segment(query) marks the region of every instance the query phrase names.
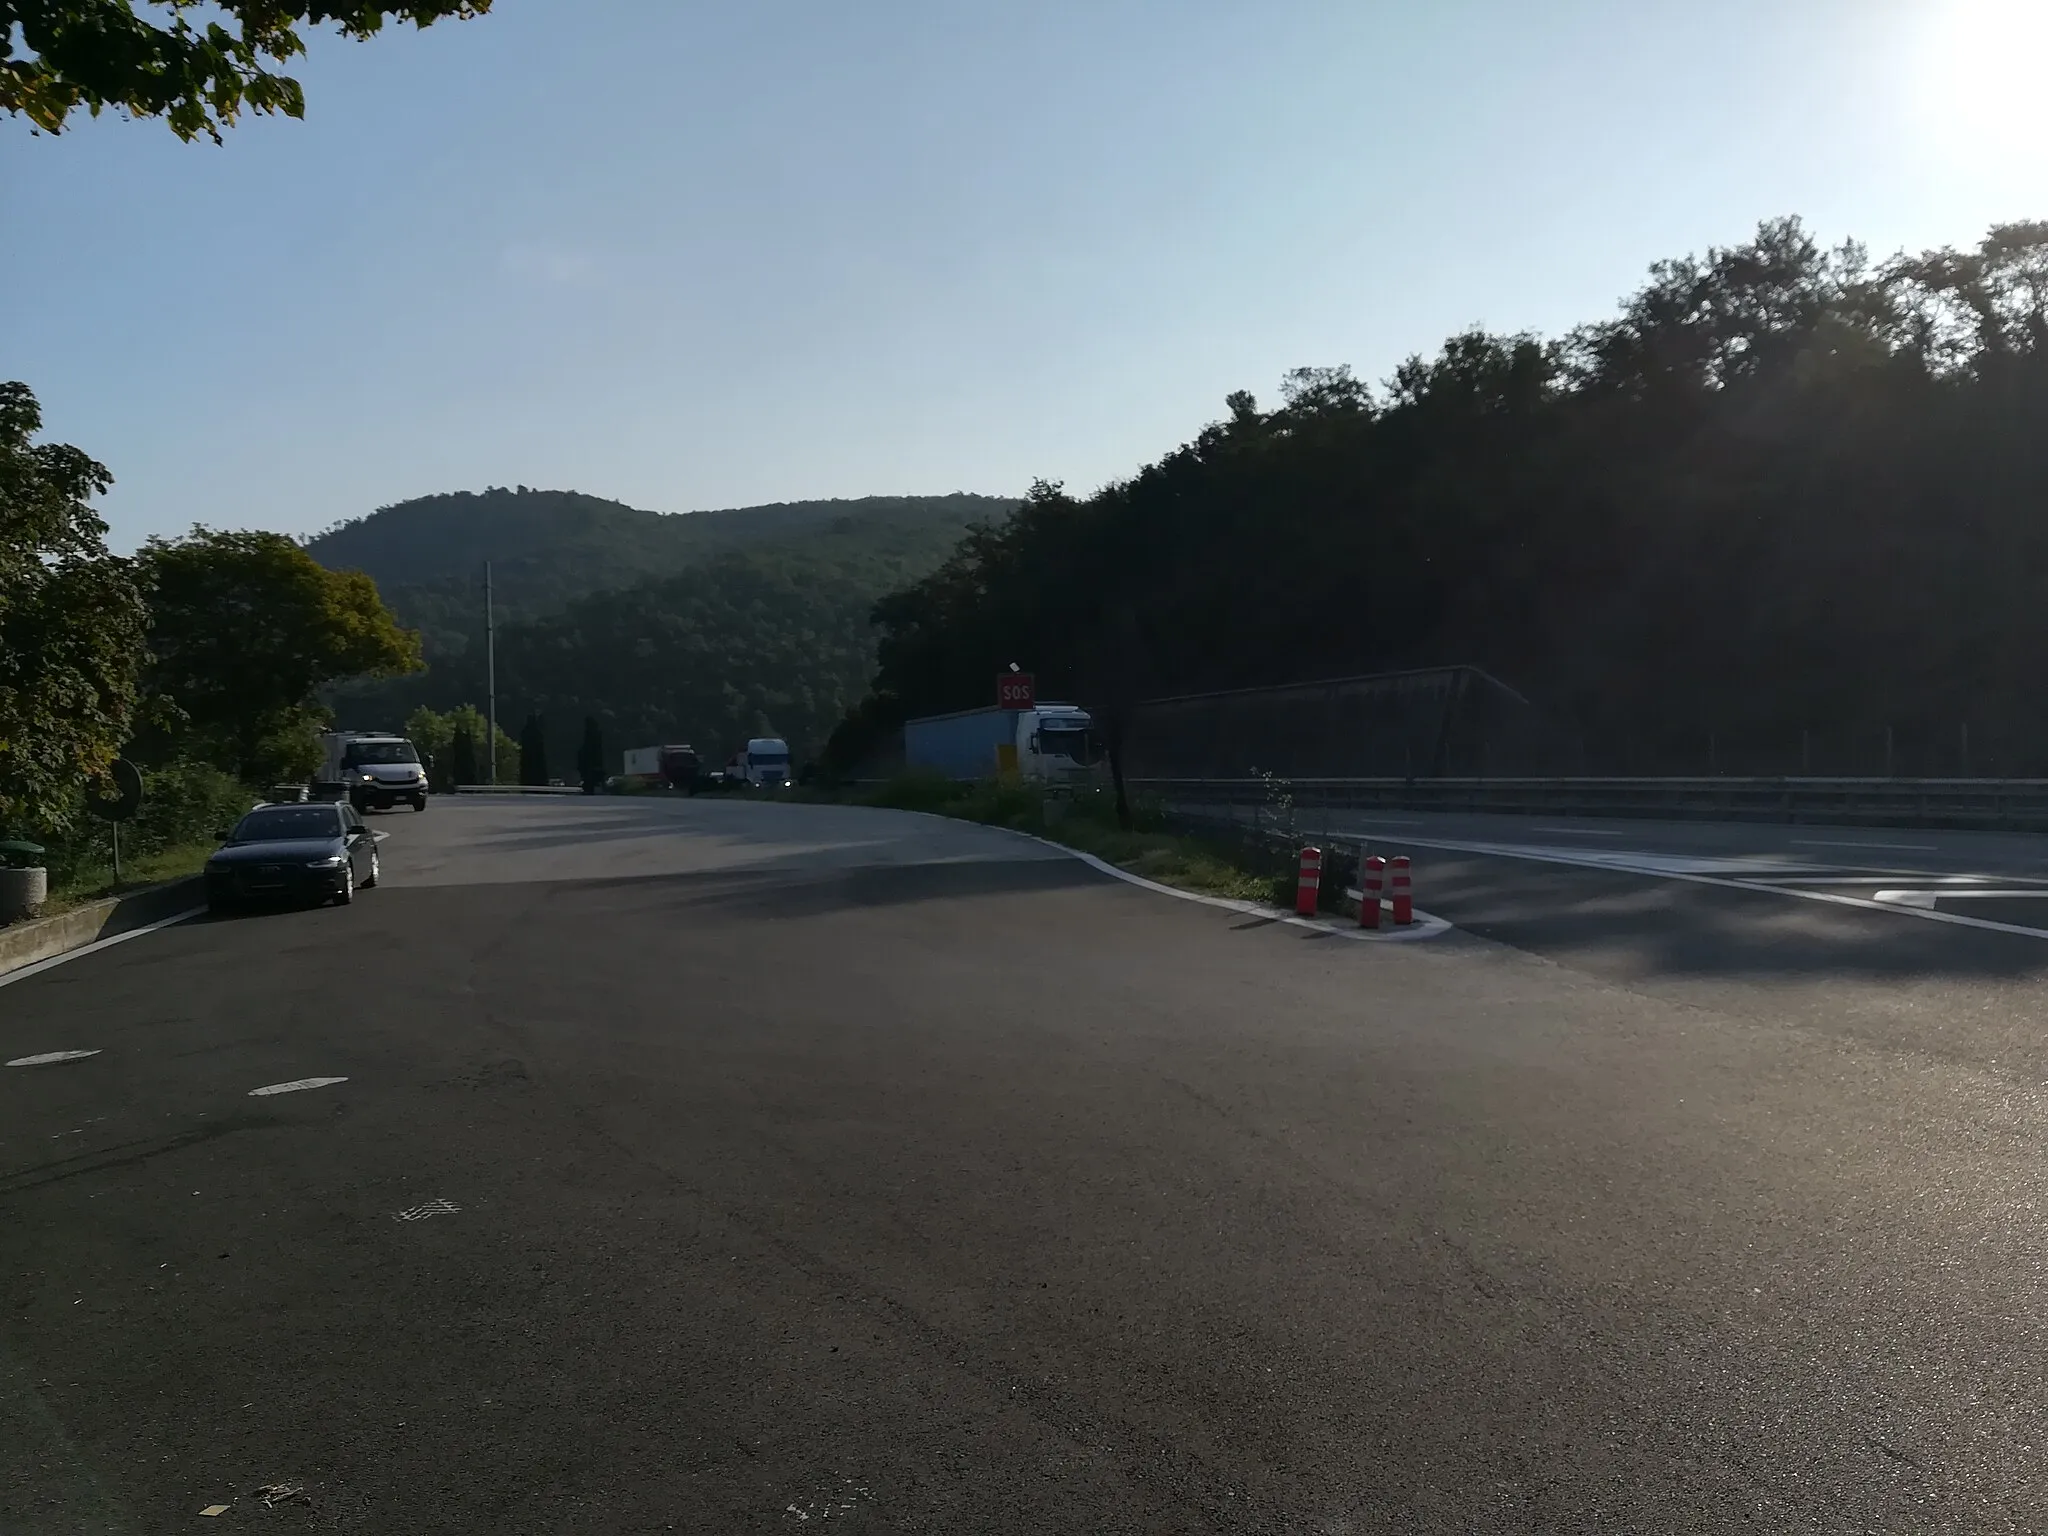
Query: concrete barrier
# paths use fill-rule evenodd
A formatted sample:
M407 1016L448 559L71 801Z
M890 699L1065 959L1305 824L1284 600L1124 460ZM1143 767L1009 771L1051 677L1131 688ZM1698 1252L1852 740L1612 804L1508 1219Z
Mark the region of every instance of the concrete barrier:
M203 880L194 876L93 902L54 916L14 924L0 929L0 976L81 947L129 932L204 904Z

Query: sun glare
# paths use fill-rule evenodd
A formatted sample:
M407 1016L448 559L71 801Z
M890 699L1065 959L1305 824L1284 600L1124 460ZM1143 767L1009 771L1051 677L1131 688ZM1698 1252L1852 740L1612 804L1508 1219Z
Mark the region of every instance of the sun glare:
M1947 147L2005 161L2048 159L2048 0L1928 0L1910 63L1927 132Z

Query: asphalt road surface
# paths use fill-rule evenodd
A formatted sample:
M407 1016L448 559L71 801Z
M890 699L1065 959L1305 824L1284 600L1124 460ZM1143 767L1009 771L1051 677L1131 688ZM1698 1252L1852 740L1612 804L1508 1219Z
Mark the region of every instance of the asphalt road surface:
M723 1532L1983 1532L2048 1530L2046 939L1875 897L1959 873L2017 882L2048 867L1858 849L1792 859L1772 840L1695 850L1502 826L1373 828L1381 852L1411 839L1421 904L1461 926L1426 944L1363 945L1148 893L1003 833L889 813L736 801L465 801L382 817L384 882L346 908L181 924L0 988L0 1060L96 1052L0 1070L0 1531ZM1656 858L1750 856L1734 876L1655 867ZM1621 862L1530 857L1530 851L1608 842Z

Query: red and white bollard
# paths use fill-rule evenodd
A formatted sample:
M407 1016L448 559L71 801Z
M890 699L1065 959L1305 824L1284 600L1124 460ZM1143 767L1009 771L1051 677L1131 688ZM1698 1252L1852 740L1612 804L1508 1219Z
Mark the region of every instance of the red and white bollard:
M1381 897L1387 864L1384 858L1376 855L1364 859L1361 864L1361 898L1359 906L1359 926L1364 929L1379 929L1381 914Z
M1391 862L1390 882L1391 888L1392 920L1396 926L1405 926L1413 923L1413 912L1410 858L1406 856L1396 856Z
M1305 917L1316 916L1320 900L1320 886L1323 855L1321 849L1309 845L1301 850L1296 901L1296 914Z

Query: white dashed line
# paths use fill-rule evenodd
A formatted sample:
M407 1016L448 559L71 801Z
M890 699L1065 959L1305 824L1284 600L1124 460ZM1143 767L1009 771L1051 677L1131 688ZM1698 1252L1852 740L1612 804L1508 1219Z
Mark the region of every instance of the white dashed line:
M249 1091L249 1096L270 1096L340 1084L349 1080L345 1077L311 1077L260 1087Z
M100 1049L62 1050L20 1057L6 1062L6 1067L30 1067L88 1058L100 1054Z

